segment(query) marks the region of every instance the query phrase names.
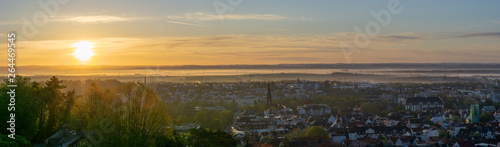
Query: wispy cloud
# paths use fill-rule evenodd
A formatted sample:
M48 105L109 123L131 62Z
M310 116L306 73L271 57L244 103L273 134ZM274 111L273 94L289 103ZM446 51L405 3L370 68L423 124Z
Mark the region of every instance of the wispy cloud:
M500 36L500 32L484 32L480 33L472 33L464 34L456 36L454 37L461 38L477 37L484 37L495 38L499 38Z
M183 25L194 26L198 27L202 27L203 25L196 24L192 23L181 22L175 21L168 21L168 20L165 22L176 24Z
M69 23L86 24L95 24L106 23L125 22L139 20L145 20L158 19L160 18L142 17L128 17L122 16L102 15L64 15L62 16L58 16L53 18L49 18L50 21L57 22ZM5 21L0 21L0 25L21 25L25 24L21 21L11 20L7 20Z
M403 33L398 33L392 34L380 35L372 39L375 43L384 44L398 45L404 43L415 43L423 41L430 38L432 38L436 35L429 33L423 33L409 32L405 32Z
M421 33L408 32L404 33L393 34L385 35L381 35L377 37L378 39L387 40L417 40L430 38L434 35L427 33Z
M373 38L372 40L378 42L382 42L399 43L403 41L407 42L408 41L417 41L431 38L435 36L434 34L430 33L425 33L407 32L403 32L405 33L401 33L389 34L379 35ZM348 32L349 33L344 33L332 34L336 36L335 38L331 38L329 39L333 41L337 40L346 39L352 41L352 40L357 34L358 33Z
M14 21L8 20L10 21L0 21L0 25L21 25L24 23L20 21Z
M268 30L277 31L290 31L290 29L280 28L272 28Z
M118 16L102 15L91 15L87 16L64 16L53 19L55 20L53 21L62 22L77 23L88 24L107 23L122 22L131 21L134 19L132 18L122 17Z
M74 23L83 24L91 24L112 23L127 22L136 21L147 21L160 20L165 18L159 17L145 17L125 16L104 15L80 15L76 16L70 15L66 15L64 16L60 16L53 19L52 20L56 22Z
M491 19L490 18L489 22L497 24L500 24L500 21Z
M181 15L171 16L167 16L168 19L173 20L178 20L199 21L203 21L222 20L220 19L227 20L280 20L289 19L286 17L274 14L233 14L219 15L200 12L195 12L197 13L189 13Z
M127 16L105 15L64 15L58 16L54 18L50 18L51 21L56 22L68 23L81 24L93 24L116 23L124 22L143 21L155 21L164 20L169 23L184 25L195 26L201 26L203 25L192 23L185 22L187 21L193 22L194 21L206 21L221 20L221 18L224 20L284 20L288 19L299 20L312 20L314 19L305 17L293 18L288 18L284 16L273 14L233 14L219 15L207 13L199 12L194 13L187 13L182 15L160 16ZM20 21L0 21L0 25L19 25L24 24Z
M246 35L242 34L207 36L177 37L156 37L134 38L106 38L87 40L95 43L94 51L102 61L112 65L134 64L149 64L153 63L164 64L221 64L230 63L239 64L250 63L254 64L285 63L333 62L345 62L342 52L338 47L339 42L353 40L345 37L351 35L346 32L334 35L321 35L298 37L300 36L262 35ZM492 62L499 60L493 56L499 56L498 44L475 44L467 46L459 45L437 51L431 48L427 49L418 49L408 48L409 44L424 39L433 37L434 34L402 33L382 35L385 40L374 40L370 48L355 56L355 62L392 62L396 61L421 62L423 57L430 62L458 61L463 58L467 58L472 61L483 61ZM80 40L42 40L31 42L22 48L27 53L22 57L24 65L35 65L49 63L59 63L61 58L68 62L74 58L68 55L74 50L70 45ZM403 41L402 45L393 45L391 39ZM481 45L482 50L471 49ZM58 60L45 61L48 58L53 58ZM136 60L129 60L135 57L141 57Z

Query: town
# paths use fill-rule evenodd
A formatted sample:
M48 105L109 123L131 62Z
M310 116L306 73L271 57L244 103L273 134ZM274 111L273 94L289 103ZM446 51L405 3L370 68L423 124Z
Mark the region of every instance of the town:
M183 107L183 111L193 111L182 113L189 116L178 116L177 133L190 128L204 128L223 129L233 135L240 145L301 146L312 146L321 145L332 146L472 146L497 146L500 138L500 110L500 89L498 85L499 80L486 83L444 83L424 84L348 82L325 81L317 82L297 79L296 81L233 83L157 83L153 86L163 100ZM221 118L217 114L230 111L234 115L224 115L230 118ZM320 128L314 131L310 128Z

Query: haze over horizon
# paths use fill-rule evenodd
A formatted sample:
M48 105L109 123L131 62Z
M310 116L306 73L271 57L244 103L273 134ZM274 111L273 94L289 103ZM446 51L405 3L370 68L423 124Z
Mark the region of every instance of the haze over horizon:
M40 66L65 65L111 65L115 66L144 65L225 65L298 64L373 63L500 63L500 16L499 1L491 1L480 3L473 1L400 1L401 10L400 14L392 14L390 23L385 27L380 28L380 33L372 38L369 44L350 56L348 61L340 46L342 42L352 45L356 33L354 28L359 27L365 33L365 25L377 20L371 13L387 10L389 1L318 1L313 3L301 1L267 1L261 0L247 1L231 6L232 10L219 15L212 1L153 1L156 3L146 3L138 1L73 1L59 6L59 12L48 18L47 24L37 28L38 32L32 37L28 37L24 40L19 40L17 66L35 65ZM0 35L6 36L7 32L15 31L21 33L25 18L31 22L34 14L44 9L38 4L19 1L6 1L0 8ZM75 55L77 49L88 49L83 51L94 56ZM73 46L83 41L91 42L92 46ZM0 56L7 57L6 52L0 52ZM6 40L1 40L0 45L6 45Z

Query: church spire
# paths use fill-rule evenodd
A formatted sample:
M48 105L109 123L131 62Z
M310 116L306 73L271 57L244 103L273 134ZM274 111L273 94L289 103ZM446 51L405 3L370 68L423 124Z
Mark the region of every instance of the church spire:
M268 83L268 88L267 99L266 104L269 106L273 105L272 104L272 99L271 90L270 83Z

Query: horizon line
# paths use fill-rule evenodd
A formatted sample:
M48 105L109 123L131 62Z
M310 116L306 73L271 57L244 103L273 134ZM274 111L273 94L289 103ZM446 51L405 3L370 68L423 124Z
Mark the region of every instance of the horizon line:
M192 64L170 65L109 65L105 64L101 65L79 64L71 65L16 65L16 67L47 67L68 66L85 66L89 67L94 66L102 66L121 67L125 67L144 66L162 66L169 67L184 66L269 66L290 65L357 65L378 64L380 65L385 64L500 64L500 63L491 63L487 62L485 63L477 62L473 63L463 62L426 62L428 63L410 62L406 63L400 62L384 62L380 63L290 63L268 64L209 64L205 65L201 64ZM7 66L0 66L1 67L9 67Z

